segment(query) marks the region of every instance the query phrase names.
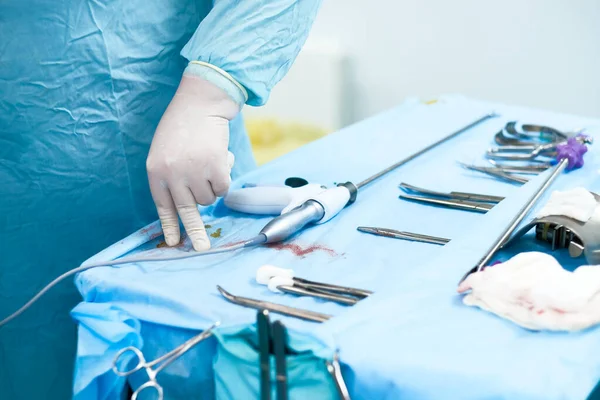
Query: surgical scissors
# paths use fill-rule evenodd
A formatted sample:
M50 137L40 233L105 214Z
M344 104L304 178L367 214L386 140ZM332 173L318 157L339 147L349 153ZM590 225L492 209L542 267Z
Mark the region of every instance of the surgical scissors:
M202 341L211 336L214 329L221 324L216 321L212 326L188 340L181 345L160 357L150 362L147 362L141 350L133 346L129 346L122 349L118 352L114 359L112 369L117 376L125 377L129 376L143 369L145 370L149 380L134 391L131 400L136 400L142 391L151 388L156 391L158 400L163 400L164 394L163 388L158 382L156 378L160 372L197 344ZM126 360L124 356L127 352L131 352L137 360L137 364L132 368L124 370L119 369L119 364L125 363L126 366L132 360Z

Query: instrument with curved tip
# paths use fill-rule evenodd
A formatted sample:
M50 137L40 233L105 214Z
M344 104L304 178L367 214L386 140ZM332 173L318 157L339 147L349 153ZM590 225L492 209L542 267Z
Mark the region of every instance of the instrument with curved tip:
M499 168L470 165L459 162L461 166L467 169L476 171L484 173L512 183L516 183L523 184L528 182L528 179L512 175Z
M441 206L469 211L485 213L494 207L492 204L475 202L463 200L456 200L436 198L426 197L422 196L404 195L400 194L398 198L414 201L433 204Z
M523 139L533 140L537 141L554 142L566 140L570 135L553 128L547 126L532 124L522 124L516 121L511 121L506 124L504 130L509 135Z
M494 139L497 144L501 146L529 146L537 144L543 144L560 142L565 141L569 138L581 133L581 130L566 133L550 127L532 124L521 124L515 121L507 123L505 127L495 135Z
M506 173L512 173L533 175L537 175L553 166L549 163L537 160L531 160L531 163L528 165L517 165L505 164L499 163L493 159L488 159L488 162L493 166Z
M477 193L459 192L452 191L448 193L434 191L427 189L422 188L402 182L399 186L402 190L407 191L418 193L420 194L459 200L473 201L493 203L498 203L504 199L504 197L499 196L476 194Z
M287 306L275 303L248 298L234 295L228 292L217 284L217 289L223 297L231 303L245 307L261 310L267 310L271 312L285 315L310 321L315 322L324 322L333 317L330 315L316 312Z
M340 400L350 400L350 395L342 375L341 371L341 367L339 361L339 354L337 350L334 354L332 361L326 361L327 369L333 379L339 394Z

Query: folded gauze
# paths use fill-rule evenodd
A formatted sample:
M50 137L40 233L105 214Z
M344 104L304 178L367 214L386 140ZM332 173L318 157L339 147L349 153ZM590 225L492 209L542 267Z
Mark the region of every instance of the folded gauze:
M562 268L555 258L547 254L538 252L525 252L517 255L505 262L484 269L471 275L458 286L458 293L470 292L463 298L463 303L470 306L476 306L509 320L525 328L533 330L574 331L585 329L600 323L600 266L582 266L571 272Z
M598 204L594 196L586 188L580 187L564 191L554 191L551 195L545 206L541 209L537 215L538 218L549 216L557 215L569 217L581 222L587 222L594 214Z

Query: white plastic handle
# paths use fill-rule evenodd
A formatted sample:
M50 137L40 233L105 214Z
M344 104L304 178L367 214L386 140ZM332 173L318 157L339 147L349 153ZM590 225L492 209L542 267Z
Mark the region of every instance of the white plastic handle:
M293 188L286 186L261 186L239 189L229 193L224 197L224 202L227 207L233 210L246 213L262 215L279 215L291 205L297 203L302 204L307 198L325 190L320 184L310 184L297 188Z
M325 212L324 216L317 224L325 223L334 217L347 205L350 198L350 192L345 186L338 186L324 191L317 195L309 198L310 199L319 202L324 208Z

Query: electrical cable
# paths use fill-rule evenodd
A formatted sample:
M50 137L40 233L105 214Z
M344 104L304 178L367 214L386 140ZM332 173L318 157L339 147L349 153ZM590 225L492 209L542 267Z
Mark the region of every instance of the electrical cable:
M97 267L112 266L142 262L171 261L225 253L259 245L265 242L267 238L262 235L259 235L251 239L235 245L215 248L202 252L196 252L154 257L140 257L133 256L107 261L100 261L82 265L66 272L62 274L49 283L20 308L9 316L0 321L0 328L19 316L26 311L46 293L63 280L78 273Z

